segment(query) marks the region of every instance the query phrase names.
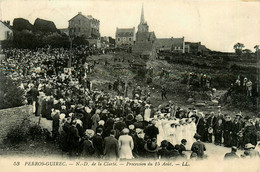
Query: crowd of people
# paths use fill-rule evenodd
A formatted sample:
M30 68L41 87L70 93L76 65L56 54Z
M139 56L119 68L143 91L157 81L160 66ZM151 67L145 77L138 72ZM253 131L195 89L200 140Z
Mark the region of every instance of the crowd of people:
M52 120L52 137L54 141L58 143L63 152L67 152L71 156L77 156L85 158L120 159L141 159L145 158L154 159L175 159L179 158L190 159L201 159L205 158L204 152L206 148L203 142L213 142L217 145L223 145L229 147L237 147L243 150L247 144L258 146L260 127L260 115L253 118L238 113L233 121L229 115L220 112L216 113L204 114L198 111L193 107L188 110L184 110L170 101L164 106L154 107L151 102L149 94L143 96L140 85L133 89L132 98L127 92L119 91L121 95L115 95L102 90L94 89L88 76L91 72L90 64L86 63L86 58L79 58L74 53L71 62L72 68L66 68L71 55L69 51L62 49L42 49L35 51L31 50L13 49L4 50L6 57L1 63L1 69L7 76L20 81L20 88L24 90L27 100L26 104L32 104L35 115L47 119ZM117 87L124 84L118 81Z

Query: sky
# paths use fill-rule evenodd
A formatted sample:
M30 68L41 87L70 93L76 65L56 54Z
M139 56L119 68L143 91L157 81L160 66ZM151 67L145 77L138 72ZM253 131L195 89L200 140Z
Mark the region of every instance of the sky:
M260 44L260 0L167 0L0 0L0 20L10 20L12 24L13 18L24 18L28 20L33 24L36 18L40 18L53 21L59 29L68 27L68 21L80 12L85 15L91 15L95 18L100 20L100 30L101 36L110 36L115 37L116 27L122 28L133 27L137 27L140 21L142 3L144 7L144 17L148 24L150 31L154 31L157 38L184 37L185 41L196 42L200 42L212 50L229 52L233 52L233 46L238 42L243 43L245 47L254 51L254 46Z

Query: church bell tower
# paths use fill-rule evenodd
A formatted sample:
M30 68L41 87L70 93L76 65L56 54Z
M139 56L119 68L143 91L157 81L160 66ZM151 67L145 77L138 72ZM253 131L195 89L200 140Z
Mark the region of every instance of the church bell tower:
M138 26L138 32L148 32L149 30L149 25L148 27L147 23L144 18L144 9L142 4L142 8L141 15L140 24Z

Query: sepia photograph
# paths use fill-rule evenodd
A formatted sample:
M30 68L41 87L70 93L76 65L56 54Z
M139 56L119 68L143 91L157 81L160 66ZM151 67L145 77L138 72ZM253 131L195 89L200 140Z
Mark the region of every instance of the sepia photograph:
M186 171L193 172L234 171L239 172L260 171L260 105L259 101L260 37L260 0L96 0L0 0L0 154L0 171L80 171L87 170L112 172L116 170L125 171Z

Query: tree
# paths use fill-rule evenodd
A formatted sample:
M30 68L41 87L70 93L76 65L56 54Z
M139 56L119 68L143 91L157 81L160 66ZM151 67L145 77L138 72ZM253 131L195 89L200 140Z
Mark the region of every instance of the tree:
M254 48L256 51L255 52L257 53L259 49L259 45L255 45Z
M239 55L243 54L242 53L242 49L245 47L244 44L240 43L236 43L233 47L235 49L235 53Z
M249 49L245 49L241 51L246 54L251 54L253 52Z

